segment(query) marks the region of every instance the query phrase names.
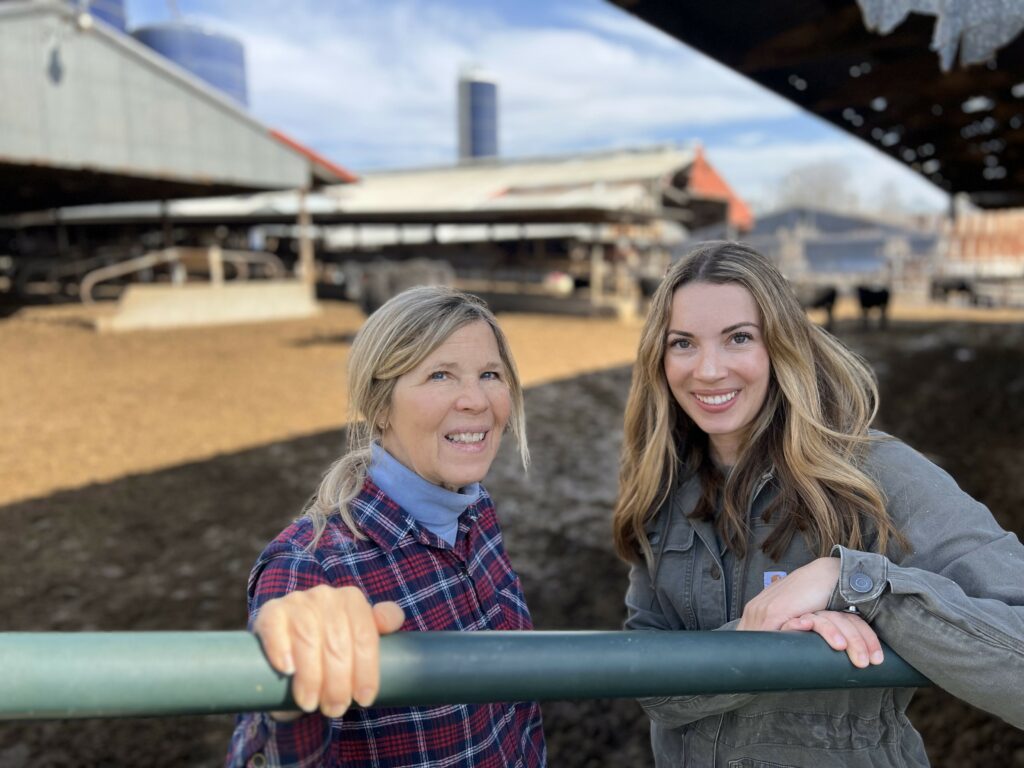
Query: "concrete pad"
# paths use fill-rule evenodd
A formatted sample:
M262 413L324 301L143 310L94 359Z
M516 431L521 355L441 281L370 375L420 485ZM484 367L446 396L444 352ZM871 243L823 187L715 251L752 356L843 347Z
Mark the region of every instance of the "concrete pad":
M95 319L97 330L107 332L176 328L194 326L245 323L310 317L319 311L310 284L297 280L269 280L218 284L155 285L135 284L127 286L113 314Z

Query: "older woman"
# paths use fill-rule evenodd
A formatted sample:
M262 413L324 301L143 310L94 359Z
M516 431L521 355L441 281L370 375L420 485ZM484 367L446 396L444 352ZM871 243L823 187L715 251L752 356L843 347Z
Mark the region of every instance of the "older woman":
M641 341L627 408L619 493L614 524L618 553L631 563L627 628L642 630L799 630L816 632L859 667L882 662L880 638L939 686L1019 727L1024 726L1024 548L1015 535L1000 529L986 508L963 493L948 475L901 442L868 429L877 406L877 389L869 368L828 333L809 322L779 271L759 253L737 243L708 243L673 266L653 298ZM905 715L912 689L847 689L828 691L672 697L641 701L652 720L652 740L657 766L927 766L922 740Z
M349 362L349 451L330 468L305 515L285 530L261 553L249 580L250 623L275 669L293 675L292 694L303 715L252 713L240 717L231 745L228 765L542 766L546 759L540 712L536 702L401 708L372 708L379 686L379 635L399 630L525 630L532 626L519 581L506 554L492 501L480 483L490 467L506 428L517 438L524 467L528 461L521 387L507 341L489 310L478 299L447 288L425 287L409 290L388 301L368 319L354 341Z

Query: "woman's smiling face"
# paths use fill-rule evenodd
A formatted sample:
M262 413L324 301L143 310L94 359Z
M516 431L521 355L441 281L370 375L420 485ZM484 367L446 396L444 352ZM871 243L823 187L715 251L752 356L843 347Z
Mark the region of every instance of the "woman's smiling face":
M667 383L676 401L696 426L708 434L713 459L722 466L734 465L751 423L759 413L766 398L771 372L771 365L764 339L760 313L749 291L738 283L716 284L693 282L678 288L673 295L663 361Z
M495 456L511 412L511 398L494 332L485 321L476 321L457 330L415 368L396 380L381 445L401 463L431 483L455 490L483 479Z

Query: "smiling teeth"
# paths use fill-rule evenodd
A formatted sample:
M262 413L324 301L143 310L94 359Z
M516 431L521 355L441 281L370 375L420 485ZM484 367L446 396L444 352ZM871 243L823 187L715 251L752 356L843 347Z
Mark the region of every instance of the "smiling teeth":
M447 435L446 437L449 441L461 443L475 443L483 441L486 434L485 432L476 432L472 433L455 433Z
M704 396L695 394L695 397L702 403L713 405L720 405L730 401L738 394L737 390L724 395Z

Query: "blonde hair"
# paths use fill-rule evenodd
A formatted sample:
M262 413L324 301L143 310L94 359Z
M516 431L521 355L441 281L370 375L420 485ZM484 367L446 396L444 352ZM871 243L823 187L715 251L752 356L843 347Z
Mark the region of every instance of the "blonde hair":
M877 411L878 393L873 373L865 362L823 329L809 321L785 278L768 259L744 244L711 241L698 247L671 268L653 297L640 340L625 416L619 492L613 522L616 551L626 561L638 561L641 553L651 554L643 525L665 501L683 473L701 478L702 495L692 516L716 521L720 537L740 557L746 556L748 536L747 506L765 475L771 471L780 490L763 517L777 520L762 549L773 558L780 557L798 530L820 556L827 555L834 543L862 549L873 527L879 552L894 542L904 547L907 541L889 519L881 489L857 466L869 437L868 428ZM747 440L727 478L712 462L707 437L675 402L665 378L663 362L674 294L678 288L691 283L736 284L748 290L760 311L763 337L772 367L765 402L748 429Z
M524 469L529 463L522 387L508 341L492 313L480 298L441 286L423 286L407 290L387 301L368 318L355 337L348 363L349 422L347 428L347 452L333 463L324 476L317 492L303 513L315 524L313 546L325 530L328 518L336 512L353 534L360 538L364 536L353 519L349 505L363 487L371 459L371 443L380 441L397 379L415 368L455 332L474 322L486 322L494 333L512 403L507 429L516 437Z

